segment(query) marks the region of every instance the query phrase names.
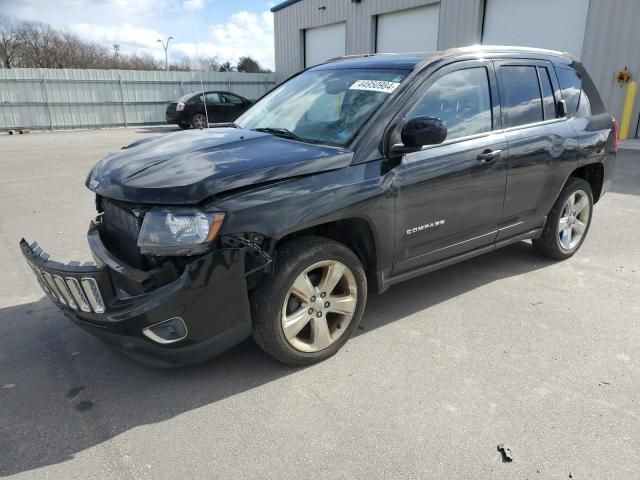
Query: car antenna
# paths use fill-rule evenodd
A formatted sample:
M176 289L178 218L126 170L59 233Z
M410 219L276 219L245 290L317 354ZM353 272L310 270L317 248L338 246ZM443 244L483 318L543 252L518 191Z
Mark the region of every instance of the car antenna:
M195 30L194 26L192 24L192 33L195 47L196 57L197 58L200 77L201 88L205 114L206 122L206 128L209 128L209 121L207 108L206 103L206 98L204 86L202 68L202 63L198 51L198 45L196 41Z

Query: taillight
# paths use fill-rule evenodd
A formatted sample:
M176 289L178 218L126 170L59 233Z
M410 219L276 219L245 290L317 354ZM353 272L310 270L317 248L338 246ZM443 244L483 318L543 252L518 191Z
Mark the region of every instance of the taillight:
M182 102L178 102L176 107L176 111L183 111L185 106L186 105Z
M614 127L614 151L616 151L617 153L619 142L619 128L617 120L614 117L613 121Z

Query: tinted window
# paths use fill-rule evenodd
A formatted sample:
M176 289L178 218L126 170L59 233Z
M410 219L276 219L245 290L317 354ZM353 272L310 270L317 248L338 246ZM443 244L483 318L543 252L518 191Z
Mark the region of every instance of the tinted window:
M582 88L582 83L576 72L573 70L561 68L557 68L556 72L561 91L562 97L566 103L568 116L571 117L575 115L578 110L580 99L580 95Z
M222 94L226 102L236 104L242 104L243 100L240 98L234 95L230 94Z
M487 72L484 67L459 70L445 75L432 84L424 95L410 111L407 115L408 119L418 116L428 116L440 118L448 128L447 140L489 131L492 129L492 122L490 93Z
M546 120L556 118L556 110L554 97L550 80L549 74L546 68L542 67L538 67L538 72L542 94L544 118Z
M205 95L205 99L207 104L220 103L220 98L218 93L208 93Z
M576 115L578 117L587 117L591 116L591 103L589 99L584 90L582 90L580 97L578 108Z
M502 107L503 127L506 128L543 121L543 112L537 73L535 67L531 66L501 66L500 71L502 79Z

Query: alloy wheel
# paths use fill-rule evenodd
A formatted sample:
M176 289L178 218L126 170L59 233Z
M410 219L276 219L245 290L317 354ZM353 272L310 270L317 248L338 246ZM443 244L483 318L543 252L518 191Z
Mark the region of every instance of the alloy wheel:
M561 248L567 251L574 250L580 243L586 231L589 220L590 212L591 208L589 198L586 192L582 190L575 190L568 198L563 207L558 226L558 240Z
M313 264L297 276L286 295L282 309L281 322L284 336L292 347L303 352L316 352L326 349L334 343L343 335L353 318L356 309L358 292L354 274L343 264L334 260L327 260Z
M202 129L206 127L207 125L206 117L202 114L196 114L193 118L192 122L194 127L195 128Z

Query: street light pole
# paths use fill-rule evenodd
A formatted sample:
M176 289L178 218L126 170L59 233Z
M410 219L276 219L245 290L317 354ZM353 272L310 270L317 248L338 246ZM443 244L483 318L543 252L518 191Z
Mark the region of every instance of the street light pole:
M167 71L169 70L168 57L168 52L169 42L174 38L170 35L167 39L166 44L162 39L158 39L157 42L160 42L164 49L165 53L165 70Z

